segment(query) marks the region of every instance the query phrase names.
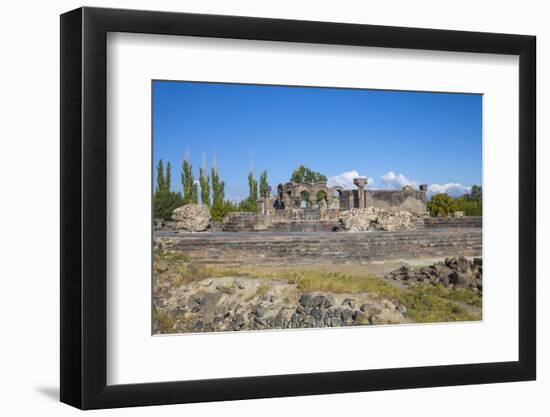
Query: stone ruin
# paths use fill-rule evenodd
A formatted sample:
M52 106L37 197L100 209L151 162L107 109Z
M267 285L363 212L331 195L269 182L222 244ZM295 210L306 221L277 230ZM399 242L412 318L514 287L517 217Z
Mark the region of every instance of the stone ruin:
M421 185L418 191L409 186L399 190L367 190L367 177L354 178L355 189L345 189L340 186L329 187L326 181L297 183L291 182L278 185L276 194L259 200L260 213L232 213L223 220L222 231L287 231L304 232L327 231L356 231L379 230L391 231L415 228L417 219L427 215L427 185Z
M372 207L394 212L406 211L414 213L426 213L427 195L427 185L421 185L418 191L407 185L400 190L376 190L366 189L368 181L366 177L359 177L354 179L355 189L345 189L340 186L328 187L327 182L323 181L312 183L296 183L290 182L278 185L277 190L278 195L260 200L263 215L273 211L303 209L337 209L341 210L360 209Z
M208 207L195 204L185 205L174 210L171 221L155 219L154 230L176 230L185 232L220 231L234 232L247 231L325 232L336 231L370 231L379 230L392 231L416 228L419 219L427 216L427 185L421 185L417 191L408 185L400 190L376 190L366 189L367 177L354 178L355 189L345 189L340 186L329 187L326 181L298 183L290 182L278 185L276 195L262 198L258 201L259 213L237 212L229 213L220 224L211 220Z

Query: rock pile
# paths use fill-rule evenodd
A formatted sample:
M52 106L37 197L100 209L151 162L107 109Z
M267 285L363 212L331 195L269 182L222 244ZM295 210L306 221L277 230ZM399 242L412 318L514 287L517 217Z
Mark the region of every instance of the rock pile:
M170 329L162 328L158 320L154 320L153 329L154 333L173 332L203 332L272 329L310 328L402 323L406 321L406 308L389 300L380 298L367 294L333 294L318 292L301 293L296 285L281 281L244 278L225 277L223 278L211 278L188 284L172 290L169 297L155 304L155 308L165 316L169 317Z
M413 229L416 227L416 222L419 217L407 211L392 212L379 208L369 207L364 209L353 209L343 212L339 218L338 222L341 229L347 231L371 231L376 230L391 231Z
M173 227L177 230L189 232L201 232L207 230L210 224L211 216L209 208L205 205L194 204L192 203L174 209L172 213Z
M402 267L389 273L386 278L402 281L406 285L413 285L416 283L423 283L435 285L440 284L446 287L470 288L478 291L482 291L482 258L474 258L472 262L461 256L457 257L445 258L445 262L438 262L427 267L418 270L414 270L407 266Z

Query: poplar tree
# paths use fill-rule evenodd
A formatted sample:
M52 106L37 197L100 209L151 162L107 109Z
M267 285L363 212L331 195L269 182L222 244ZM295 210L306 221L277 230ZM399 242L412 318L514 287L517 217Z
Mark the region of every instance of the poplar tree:
M164 188L165 181L164 170L163 160L161 158L158 162L157 167L157 184L156 191L162 191Z
M210 206L210 178L206 172L206 164L203 160L203 164L200 168L199 180L200 184L201 194L201 200L204 205Z
M168 192L170 191L171 183L171 165L169 160L167 163L165 177L163 190Z
M267 171L265 170L261 172L259 180L259 185L260 197L263 198L268 198L269 196L269 185L267 181Z
M153 196L153 206L154 218L159 219L170 220L174 209L182 205L182 198L180 193L170 191L171 171L171 164L168 162L165 170L163 163L162 158L157 165L157 185L156 190Z
M212 195L213 199L212 200L211 214L213 218L217 221L221 221L233 207L224 201L225 195L225 183L220 180L219 173L215 159L211 171Z
M192 171L192 166L189 160L188 154L186 154L182 165L182 169L181 180L183 188L183 200L184 204L194 203L198 203L198 187L195 182L194 177Z
M225 183L220 180L218 169L215 162L211 170L211 180L212 186L213 202L213 206L220 207L223 203L225 196L225 190L224 192Z
M256 212L258 208L257 204L258 200L258 184L257 182L254 178L254 174L252 170L249 173L248 177L249 191L248 203L247 207L249 211Z

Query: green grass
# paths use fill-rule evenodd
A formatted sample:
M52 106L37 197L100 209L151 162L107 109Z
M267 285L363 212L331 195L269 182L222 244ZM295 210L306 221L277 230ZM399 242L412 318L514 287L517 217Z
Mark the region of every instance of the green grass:
M265 267L233 267L211 269L212 276L228 276L251 277L259 279L277 279L296 284L301 291L306 292L359 293L369 293L401 303L407 308L407 315L412 321L425 323L440 322L481 320L481 314L472 313L458 303L464 303L476 307L481 307L481 296L471 290L461 289L451 289L440 286L417 285L411 288L402 288L392 285L384 280L366 275L357 274L351 275L312 269L307 270L302 268L282 268L284 269Z

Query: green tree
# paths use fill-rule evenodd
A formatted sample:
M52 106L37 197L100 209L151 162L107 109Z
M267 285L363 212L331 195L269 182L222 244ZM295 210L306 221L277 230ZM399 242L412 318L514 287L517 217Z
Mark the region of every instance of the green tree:
M225 197L225 184L220 178L219 173L215 159L211 171L212 196L212 200L211 213L213 219L217 221L221 221L229 212L234 211L238 211L236 207L231 203L224 201Z
M482 204L482 187L477 185L473 185L471 189L471 191L469 195L469 200L477 203Z
M164 186L164 190L169 192L170 191L171 183L171 166L170 161L168 161L166 166L165 181Z
M269 185L267 180L267 176L268 174L266 170L265 170L260 173L259 183L260 197L263 198L268 198L269 196Z
M217 204L213 204L211 211L212 218L217 221L222 221L225 216L231 212L235 212L242 211L237 205L227 200Z
M189 160L188 154L186 155L183 162L182 167L181 181L183 188L183 198L184 204L194 203L197 204L198 202L198 186L195 182L194 177L192 171L192 166Z
M164 167L162 158L158 161L157 168L157 184L156 191L162 190L166 187L165 186Z
M200 169L199 178L201 193L201 198L202 204L204 204L210 207L210 178L206 173L206 167L201 165Z
M451 211L451 206L452 200L450 196L446 194L442 193L440 194L436 194L432 196L431 200L427 203L427 207L429 212L431 216L444 216L448 215Z
M435 194L427 204L428 210L431 216L445 216L453 213L457 211L462 211L467 216L482 216L482 202L476 200L482 196L475 194L472 198L472 193L453 198L446 194ZM475 190L473 186L471 190Z
M154 194L153 201L153 206L154 218L160 218L166 220L171 220L172 213L174 209L183 205L183 201L182 197L180 193L165 191L158 191Z
M183 204L183 200L180 193L170 192L171 168L170 162L168 162L164 170L163 161L159 160L157 167L157 188L153 196L153 210L154 218L161 218L165 220L171 220L172 211Z
M482 205L479 201L474 201L471 197L471 195L465 195L451 200L451 212L459 211L463 211L467 216L482 216Z
M251 170L249 173L248 178L249 192L249 196L239 204L240 211L251 212L258 212L258 182L255 180L253 171Z
M220 180L219 172L215 162L211 170L212 195L213 197L213 206L222 204L224 200L225 196L224 187L225 189L225 183Z
M291 176L291 182L298 183L303 183L305 182L310 183L314 182L327 181L327 177L320 173L312 170L302 165L301 165L295 170L294 170Z

